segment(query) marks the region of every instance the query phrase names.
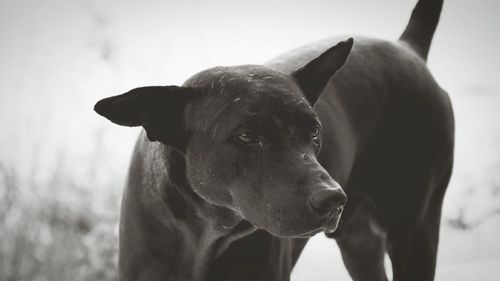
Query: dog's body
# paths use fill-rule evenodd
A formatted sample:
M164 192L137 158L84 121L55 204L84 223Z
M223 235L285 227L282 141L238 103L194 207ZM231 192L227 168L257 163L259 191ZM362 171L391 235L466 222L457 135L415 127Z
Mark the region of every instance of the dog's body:
M167 102L182 109L176 119L184 125L171 124L162 114L164 110L174 113L175 109L164 105L161 112L148 115L131 108L139 106L150 109L155 105L135 98L149 95L159 105L156 89L143 89L105 100L96 106L96 110L118 124L130 126L142 125L145 129L136 146L123 199L120 229L120 280L289 280L292 269L309 237L322 230L338 241L346 267L354 280L386 280L383 263L384 253L387 249L392 261L394 280L432 280L434 275L442 200L451 173L453 154L453 116L448 96L435 82L424 63L442 4L438 1L421 0L414 11L410 23L400 41L394 43L357 37L347 60L353 41L347 41L331 48L339 40L333 39L296 50L262 66L245 66L210 69L194 76L183 87L165 90L172 96ZM259 138L245 131L237 133L238 144L226 144L227 131L250 118L243 113L258 117L274 126L258 124ZM337 222L345 200L337 182L342 186L349 200L338 228ZM167 135L158 130L155 122L161 114L162 126L176 131ZM302 128L312 128L312 144L303 141ZM322 124L322 142L320 154L317 127L316 119ZM203 99L190 89L197 89L203 93ZM295 82L289 82L286 77L293 77ZM332 68L322 65L325 60ZM314 109L305 103L304 96ZM343 65L342 70L329 79Z

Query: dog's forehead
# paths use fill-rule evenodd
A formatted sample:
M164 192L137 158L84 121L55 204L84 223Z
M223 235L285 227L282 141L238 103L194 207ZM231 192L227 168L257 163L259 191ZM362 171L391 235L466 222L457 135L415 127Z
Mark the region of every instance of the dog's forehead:
M258 111L262 111L271 106L275 108L294 107L300 103L308 104L299 87L295 81L288 76L282 73L263 66L255 65L241 65L243 66L220 67L216 67L199 73L187 81L185 85L199 89L204 93L199 106L215 111L214 113L226 112L230 111L235 113L239 111L245 112Z
M250 65L230 67L217 67L199 73L187 81L184 86L199 88L203 93L203 97L195 107L196 115L203 115L203 117L199 116L198 120L204 119L196 125L207 129L222 123L229 128L249 118L267 118L272 115L276 117L302 112L309 115L315 115L297 84L287 75L262 66Z
M283 95L299 97L301 96L299 87L290 77L282 73L260 65L240 65L242 66L219 67L215 67L201 72L195 75L186 82L185 86L201 89L206 94L210 95L219 99L240 98L249 97L254 99L262 94L271 95Z

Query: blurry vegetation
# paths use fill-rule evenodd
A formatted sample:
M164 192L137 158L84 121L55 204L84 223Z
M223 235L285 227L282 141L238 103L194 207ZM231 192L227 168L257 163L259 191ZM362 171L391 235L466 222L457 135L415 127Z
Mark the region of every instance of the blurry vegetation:
M117 194L112 194L114 189L110 188L108 194L99 193L99 197L87 187L76 184L62 168L58 168L47 182L41 183L33 177L22 178L18 172L4 163L0 163L0 281L27 280L53 281L74 280L116 280L117 239L116 226L118 215Z
M497 159L493 165L491 165L486 173L488 177L479 182L463 184L463 197L462 201L457 208L458 213L454 216L446 219L446 223L451 227L458 230L472 230L484 223L490 220L499 218L500 214L500 159ZM454 188L454 186L450 186L449 189Z

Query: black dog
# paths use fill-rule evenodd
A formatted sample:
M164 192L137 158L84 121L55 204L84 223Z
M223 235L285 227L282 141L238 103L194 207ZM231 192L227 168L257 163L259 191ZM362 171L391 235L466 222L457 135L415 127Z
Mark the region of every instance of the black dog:
M392 261L394 280L432 280L434 276L442 202L452 169L454 128L453 114L448 96L433 79L425 64L432 37L438 22L442 1L421 0L414 9L409 24L398 42L389 42L365 38L349 39L331 47L337 39L328 40L294 51L263 66L251 65L213 68L194 75L182 86L143 87L98 102L94 109L118 125L145 127L137 143L123 200L120 230L120 280L289 280L292 269L309 237L323 231L337 239L346 267L354 280L387 280L382 262L387 250ZM342 185L349 199L339 227L338 222L347 200Z

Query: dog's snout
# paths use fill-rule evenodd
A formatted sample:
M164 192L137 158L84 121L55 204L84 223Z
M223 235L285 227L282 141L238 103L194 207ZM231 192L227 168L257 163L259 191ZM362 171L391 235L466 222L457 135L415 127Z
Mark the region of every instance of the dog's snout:
M341 213L344 207L347 202L347 197L345 193L340 189L333 189L324 189L312 195L309 199L310 204L312 208L317 214L322 216L325 215L333 213L331 212Z

